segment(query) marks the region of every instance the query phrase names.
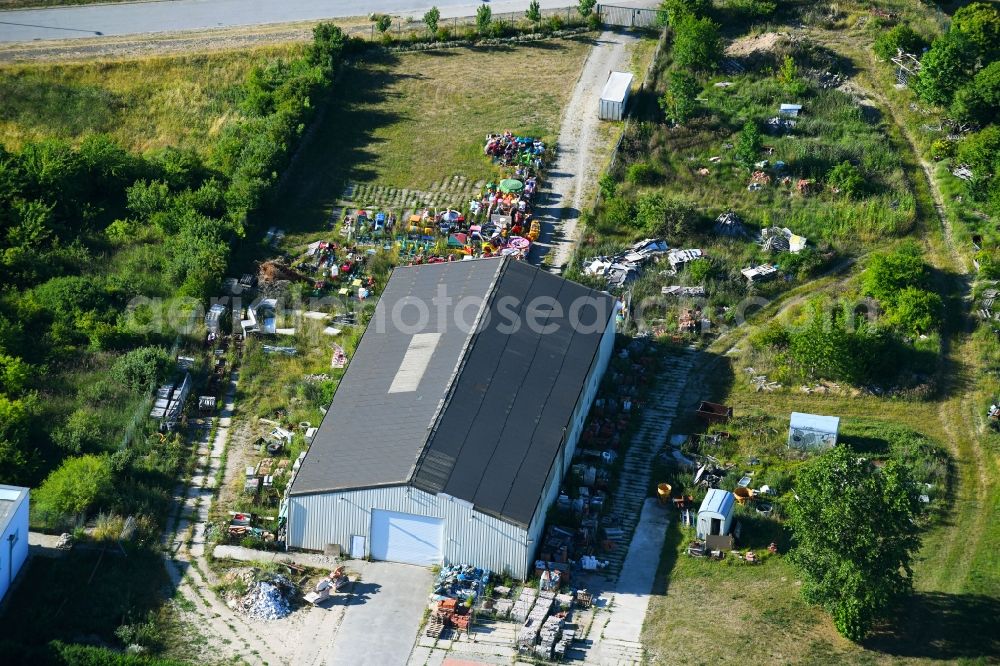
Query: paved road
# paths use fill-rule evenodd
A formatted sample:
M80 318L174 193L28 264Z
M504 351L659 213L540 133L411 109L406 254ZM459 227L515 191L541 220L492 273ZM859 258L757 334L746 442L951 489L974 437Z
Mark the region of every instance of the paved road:
M372 11L419 17L432 5L438 5L443 18L473 16L479 3L468 0L378 0L362 3L354 0L163 0L148 2L72 6L38 9L0 11L0 42L17 42L179 31L303 21L364 15ZM490 4L494 13L522 11L528 6L528 0L496 0ZM543 9L563 7L576 4L571 0L539 0ZM624 6L647 6L649 0L619 0L613 4Z

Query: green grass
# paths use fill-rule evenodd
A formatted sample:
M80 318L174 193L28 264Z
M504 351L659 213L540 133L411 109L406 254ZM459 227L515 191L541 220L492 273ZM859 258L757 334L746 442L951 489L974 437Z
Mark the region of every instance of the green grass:
M193 149L204 154L232 112L238 88L251 68L275 58L296 55L304 46L297 44L208 54L45 65L23 64L0 66L0 144L16 149L26 141L51 137L75 141L93 133L110 133L123 147L141 152L166 146Z
M931 506L935 509L914 562L914 594L861 646L840 638L826 613L803 602L796 573L779 554L757 568L694 560L681 553L690 536L672 523L643 636L652 662L723 663L769 660L779 663L938 663L994 663L1000 656L998 617L1000 610L1000 528L994 518L1000 506L999 436L985 421L985 408L999 393L1000 346L995 333L974 325L961 298L971 281L961 273L968 256L967 238L986 224L968 205L958 182L939 164L933 172L944 197L944 214L954 228L955 247L938 220L930 188L917 159L939 134L923 127L936 119L910 107L911 94L894 89L891 70L874 62L864 49L879 29L853 27L868 9L844 2L831 30L808 20L805 37L837 52L854 66L856 84L871 91L884 115L873 129L884 136L884 144L895 161L888 178L880 175L881 183L910 194L914 219L911 227L900 229L919 238L935 271L935 288L946 296L948 315L940 339L936 392L922 399L881 398L850 391L806 395L795 384L773 393L754 391L743 368L756 362L748 353L747 334L801 297L821 291L840 293L851 287L842 275L828 277L788 291L749 326L724 336L708 347L700 374L704 381L690 401L702 397L733 405L737 416L756 415L774 430L759 442L725 443L718 455L736 461L751 452L778 453L790 410L841 416L844 440L858 445L874 434L891 438L892 432L910 430L942 447L948 460L919 458L920 466L948 479ZM918 26L928 32L941 29L937 13L915 3L890 2L879 6L916 16ZM854 247L859 253L886 243L876 232ZM755 215L775 214L781 203L764 198ZM771 461L761 467L794 472L794 461ZM691 432L699 426L689 417L677 421L675 432ZM685 482L661 468L658 475L681 486ZM742 193L719 195L720 201L741 200ZM671 168L686 157L684 153L670 157ZM836 122L821 129L823 134L836 133ZM788 25L770 25L767 29L790 30ZM820 14L833 7L816 4ZM726 427L740 431L740 421Z
M471 182L488 179L495 170L481 154L486 133L507 129L555 140L563 111L591 44L584 40L554 40L515 47L467 48L397 54L369 53L349 67L338 81L329 107L301 154L286 191L263 217L288 231L287 245L305 242L326 226L329 214L348 180L375 186L425 190L457 175Z

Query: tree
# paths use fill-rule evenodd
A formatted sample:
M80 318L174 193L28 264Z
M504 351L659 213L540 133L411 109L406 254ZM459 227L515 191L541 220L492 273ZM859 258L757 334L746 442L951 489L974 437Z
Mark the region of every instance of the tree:
M492 11L488 4L482 4L477 8L476 17L476 23L477 29L480 34L485 34L489 29L492 19Z
M578 0L577 8L579 13L582 18L587 18L591 15L596 4L596 0Z
M957 91L951 106L951 115L960 120L987 123L1000 115L1000 61L996 61L981 69L972 80Z
M890 313L890 318L893 323L909 333L916 334L927 333L940 327L943 308L942 298L936 293L910 286L903 289L895 296L895 302Z
M755 122L749 120L744 125L737 139L735 147L735 154L737 159L745 168L750 169L756 161L762 145L762 138L759 130Z
M863 321L851 321L847 311L838 305L827 306L823 301L816 301L812 305L803 323L791 331L789 348L791 357L803 373L811 377L846 381L858 383L867 379L870 375L882 341L876 333Z
M789 508L789 526L792 530L794 547L789 558L803 573L803 594L808 601L822 605L831 613L837 630L852 641L860 641L868 634L873 624L885 615L899 598L912 590L912 558L920 543L916 519L919 509L918 492L907 468L897 460L890 460L880 469L843 445L839 445L803 466L797 474L794 499Z
M313 30L313 41L307 52L307 59L310 64L317 65L327 68L333 68L338 64L342 53L344 41L344 35L341 29L336 25L324 22L316 25Z
M435 6L431 6L433 7L423 15L423 21L432 35L436 34L441 14L439 9Z
M662 0L659 9L659 21L674 28L684 16L691 16L698 18L703 17L711 7L711 0Z
M674 62L679 68L691 70L713 70L717 68L723 52L717 24L707 18L697 18L691 14L684 14L674 25L674 41L672 52Z
M152 391L160 380L164 377L171 366L170 355L164 350L158 347L147 346L133 349L118 358L113 365L110 371L110 376L118 385L135 394L141 395Z
M697 81L688 73L680 71L671 71L667 89L659 101L661 108L670 120L678 124L683 124L690 118L696 107L696 98L698 91Z
M20 358L0 352L0 387L6 394L20 394L27 384L32 375L32 367Z
M836 191L845 194L848 198L853 198L862 192L865 182L864 178L859 169L846 160L832 167L828 173L826 178L828 185Z
M537 25L542 19L539 1L537 0L531 0L525 13L526 18L533 23Z
M953 15L951 30L963 33L976 48L981 59L985 63L995 60L1000 56L1000 12L993 3L975 2L958 9Z
M921 68L915 79L914 90L926 102L942 106L949 106L956 91L971 79L977 55L977 47L962 33L954 30L937 38L921 60Z
M389 29L392 23L392 17L387 14L373 14L371 20L373 21L378 32L384 35Z
M861 290L864 295L873 297L889 310L893 307L900 292L909 287L923 288L926 284L928 276L927 266L923 261L918 247L914 245L904 245L890 252L873 253L862 276Z
M800 95L804 93L806 89L805 85L799 77L798 69L794 59L791 55L785 55L780 69L778 74L778 78L787 93L794 95Z
M926 45L926 41L905 23L900 23L890 29L879 34L874 41L873 50L876 56L883 60L887 61L896 56L900 49L907 53L919 54Z
M77 516L105 501L113 488L112 472L109 460L106 456L85 455L67 459L49 475L37 490L33 492L32 499L38 514L50 520Z

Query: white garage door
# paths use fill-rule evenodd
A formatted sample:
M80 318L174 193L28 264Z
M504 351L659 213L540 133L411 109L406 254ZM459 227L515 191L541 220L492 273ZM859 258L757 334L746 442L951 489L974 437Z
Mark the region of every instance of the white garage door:
M383 510L373 510L372 515L371 542L371 555L373 559L406 563L424 566L429 566L442 563L443 519Z

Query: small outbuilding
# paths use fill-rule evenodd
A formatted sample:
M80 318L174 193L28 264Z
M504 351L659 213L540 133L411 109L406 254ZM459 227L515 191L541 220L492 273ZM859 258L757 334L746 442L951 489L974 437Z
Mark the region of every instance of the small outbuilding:
M28 525L29 505L29 488L0 485L0 600L3 599L28 557L29 551Z
M633 77L632 73L612 72L601 94L599 105L599 119L604 120L623 120L630 93Z
M788 438L788 447L806 451L823 450L831 448L836 444L839 428L839 417L792 412Z
M711 536L722 536L729 535L732 525L734 510L736 501L733 493L720 489L710 489L698 510L696 528L696 534L699 539L706 539Z

